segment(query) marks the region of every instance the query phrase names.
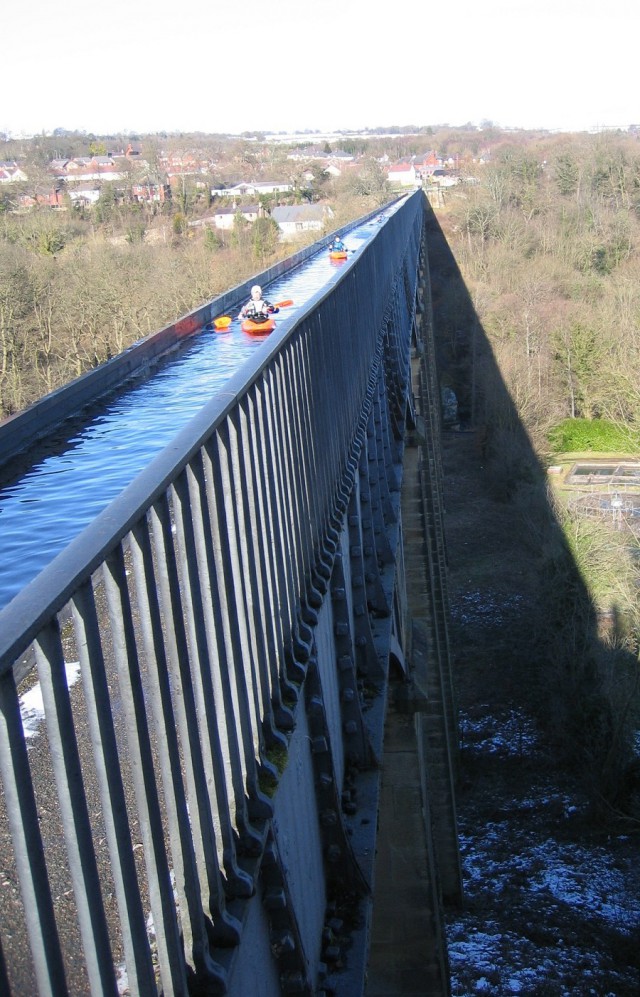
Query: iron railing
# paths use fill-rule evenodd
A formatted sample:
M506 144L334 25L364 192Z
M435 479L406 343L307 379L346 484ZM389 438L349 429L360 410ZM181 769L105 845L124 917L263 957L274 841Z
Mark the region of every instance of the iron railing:
M422 195L414 195L392 214L381 231L346 268L343 279L281 327L264 347L101 515L0 613L0 752L4 880L0 990L7 993L186 994L193 985L221 993L228 987L232 954L243 933L243 907L256 891L258 873L274 850L273 795L299 709L314 710L300 693L316 651L314 629L346 540L367 579L364 608L353 604L335 633L355 650L336 653L335 669L353 670L350 701L356 691L362 613L391 611L378 582L380 564L392 556L378 527L391 520L388 495L409 393L409 361L424 210ZM23 726L15 664L34 661L26 683L40 683L47 733L30 742ZM348 757L353 720L333 752L333 760ZM304 970L290 975L289 990L311 988ZM81 685L69 683L69 661L79 662ZM378 512L362 508L376 490Z

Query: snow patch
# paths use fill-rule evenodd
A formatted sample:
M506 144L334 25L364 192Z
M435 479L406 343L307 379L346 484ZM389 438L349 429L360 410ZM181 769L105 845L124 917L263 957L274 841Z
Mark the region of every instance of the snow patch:
M41 683L37 683L22 695L19 700L24 735L26 739L36 737L40 732L40 726L45 717ZM66 682L69 689L80 679L80 662L65 663Z

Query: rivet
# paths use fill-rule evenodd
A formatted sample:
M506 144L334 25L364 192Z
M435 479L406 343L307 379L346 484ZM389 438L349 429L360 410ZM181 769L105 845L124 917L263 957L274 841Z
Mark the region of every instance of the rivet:
M281 889L271 889L265 894L264 901L265 906L270 910L284 909L287 906L285 892Z

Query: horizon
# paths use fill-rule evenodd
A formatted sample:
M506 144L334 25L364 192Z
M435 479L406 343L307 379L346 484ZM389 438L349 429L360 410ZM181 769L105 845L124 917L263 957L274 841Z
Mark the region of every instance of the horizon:
M325 130L308 128L303 131L272 131L265 129L252 129L239 132L207 132L199 129L189 130L183 129L173 130L146 131L139 129L124 131L120 130L101 132L91 129L69 128L58 126L50 131L15 134L0 131L0 141L10 142L19 141L31 141L37 138L91 137L96 140L123 138L130 140L161 137L172 138L188 135L249 141L292 143L309 140L322 141L331 141L343 138L380 139L429 135L445 130L473 132L497 131L507 133L528 133L552 135L595 134L606 132L619 132L628 133L640 126L634 122L624 125L594 125L589 128L572 129L514 126L502 126L492 121L486 120L478 124L469 121L459 126L445 123L423 125L373 126L363 129L341 129Z

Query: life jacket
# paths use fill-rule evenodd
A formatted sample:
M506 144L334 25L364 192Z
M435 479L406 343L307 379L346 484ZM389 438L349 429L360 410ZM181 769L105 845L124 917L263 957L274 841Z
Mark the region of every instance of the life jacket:
M263 299L260 304L264 307L257 307L258 303L250 302L247 306L245 314L252 322L259 323L267 321L269 317L269 311L271 307L269 303Z

